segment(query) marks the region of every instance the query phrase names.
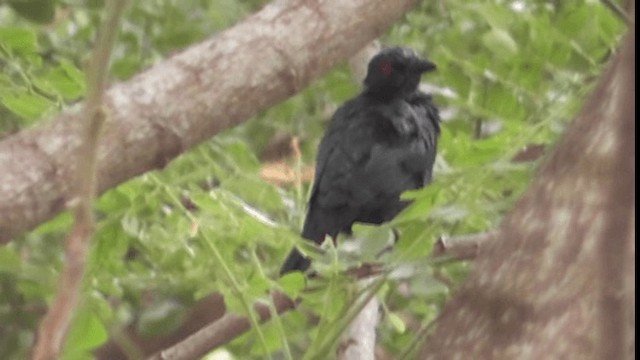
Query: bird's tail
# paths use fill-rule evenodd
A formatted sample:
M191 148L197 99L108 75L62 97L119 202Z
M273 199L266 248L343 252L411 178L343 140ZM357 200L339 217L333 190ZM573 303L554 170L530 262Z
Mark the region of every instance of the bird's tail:
M289 255L282 266L280 270L280 276L293 271L303 271L303 272L309 268L311 261L299 252L298 250L294 248Z

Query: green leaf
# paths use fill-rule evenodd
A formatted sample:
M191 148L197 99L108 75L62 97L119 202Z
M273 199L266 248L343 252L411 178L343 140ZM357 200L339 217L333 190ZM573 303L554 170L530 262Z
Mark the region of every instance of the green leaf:
M11 247L7 245L0 248L0 272L13 273L19 273L20 268L21 264L21 260L19 255L16 250Z
M257 172L259 169L259 161L246 143L236 140L238 139L230 138L232 139L220 140L218 141L219 145L223 145L218 149L218 153L225 162L235 168L245 171L250 171Z
M402 319L397 315L397 314L390 312L386 314L389 320L389 321L395 330L397 332L401 334L405 332L406 330L406 325Z
M140 333L149 336L156 336L169 333L181 325L186 315L184 307L173 300L165 300L153 304L145 308L141 313L137 324L137 328Z
M50 70L44 75L34 79L34 83L44 91L51 93L49 94L59 95L66 99L72 100L78 98L84 94L85 86L84 74L68 62L64 62L64 63Z
M101 211L108 213L119 213L124 211L128 209L131 205L131 201L127 193L123 191L125 186L129 185L129 184L117 187L116 187L97 199L96 203L96 207Z
M514 20L514 13L510 12L504 5L500 5L496 6L496 3L490 2L476 2L468 4L468 8L474 16L479 16L480 21L488 23L492 28L507 28Z
M518 51L518 46L511 36L508 32L502 29L493 28L484 34L481 39L482 43L493 52L495 56L499 56L508 57L517 55Z
M12 91L1 95L0 98L3 104L11 111L27 120L34 120L39 118L52 109L56 105L52 101L38 94L27 92Z
M96 347L104 343L108 338L108 333L104 325L88 306L83 306L76 314L69 331L64 349L64 355L61 357L66 360L72 360L86 358L90 351Z
M120 79L126 79L134 75L139 70L141 65L139 59L131 57L125 57L120 59L115 60L112 65L111 70L114 75L115 76Z
M263 359L267 358L268 354L272 353L282 348L282 338L280 337L280 333L276 330L275 325L271 322L268 323L259 327L263 337L264 343L261 341L255 341L249 352L258 358Z
M33 29L13 27L4 27L0 29L0 44L1 44L13 53L18 54L22 54L35 53L37 48L37 37L36 33Z
M393 223L399 223L426 218L433 207L443 198L443 194L441 192L441 188L433 184L422 189L415 191L409 191L402 194L402 199L414 199L414 201L404 210L394 218Z
M247 208L258 207L266 211L273 212L282 211L284 206L282 198L275 187L255 177L238 176L227 180L222 183L222 187L230 193L239 196L236 200L229 198L238 206L245 207L241 200L247 201ZM249 210L248 214L253 215Z
M55 13L54 0L8 0L9 4L18 14L27 19L37 23L47 23L53 20Z
M271 287L271 280L263 276L257 272L248 277L246 285L248 290L244 294L252 303L256 299L263 296L267 295Z
M283 292L289 297L293 299L296 299L305 286L305 276L300 272L292 272L286 274L279 279L279 283Z
M361 224L354 224L353 228L354 240L360 244L360 251L358 255L358 262L374 261L378 261L377 256L386 249L385 248L393 244L395 236L392 230L387 225L377 226Z

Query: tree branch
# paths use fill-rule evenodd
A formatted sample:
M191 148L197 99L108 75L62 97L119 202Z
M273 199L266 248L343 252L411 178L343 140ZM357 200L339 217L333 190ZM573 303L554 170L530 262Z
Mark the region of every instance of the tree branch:
M431 256L439 262L452 261L472 260L476 258L480 250L480 246L496 237L498 233L495 231L490 232L458 236L450 238L442 237L437 240L432 251Z
M250 329L246 324L248 320L245 317L225 314L224 299L218 294L212 294L201 301L191 310L187 320L176 332L159 338L149 338L143 337L136 333L135 326L131 326L120 336L126 336L143 354L152 354L173 343L177 345L155 354L153 358L159 358L160 354L173 354L177 359L192 358L196 353L207 352L234 339ZM472 260L479 250L480 246L494 237L495 233L490 232L446 239L440 239L434 246L432 257L437 261ZM117 342L113 339L96 351L97 359L127 359L126 353ZM382 273L382 269L374 264L365 264L357 268L346 271L349 275L362 281L368 281ZM367 304L362 315L363 322L355 321L357 324L352 329L366 323L369 331L374 326L377 319L377 304ZM283 306L294 300L287 299L281 294L275 294L273 300L279 315L294 308ZM361 339L361 333L356 334L350 331L345 338ZM342 350L346 349L354 343L349 341L343 342ZM219 332L219 329L237 329L232 333ZM191 353L186 349L193 349ZM253 305L257 307L262 305Z
M34 347L33 360L57 359L68 330L72 317L80 298L81 286L85 268L87 250L93 234L94 221L92 207L96 192L96 163L97 147L101 128L106 116L101 107L105 90L105 85L108 74L110 54L119 25L120 20L126 6L127 0L111 0L107 7L107 17L100 28L98 40L87 71L87 83L88 93L83 112L84 132L80 152L76 155L79 165L77 169L76 181L78 192L74 227L67 237L65 266L61 275L57 296L43 319L39 328L37 341Z
M592 94L555 149L548 157L528 190L512 212L507 216L492 241L487 243L475 262L474 271L454 297L449 301L437 321L435 329L422 349L419 359L633 359L635 354L635 221L635 82L635 23L632 18L632 24L619 52L615 55Z
M126 82L112 86L105 96L106 111L109 115L98 149L98 193L102 192L144 172L162 167L181 153L201 142L298 92L318 77L377 37L415 4L418 0L351 0L290 0L273 2L241 23L156 65ZM76 164L67 160L79 150L81 129L77 124L78 112L70 110L56 117L53 121L6 138L0 144L0 242L6 242L64 210L71 197Z
M232 340L250 329L251 325L250 321L248 317L237 315L227 313L217 320L201 329L175 345L159 352L148 358L148 360L195 360L199 359L208 352ZM296 303L285 295L277 292L272 295L273 304L277 315L295 308ZM272 315L268 305L262 304L257 304L253 307L258 314L261 323L269 320Z
M631 23L631 19L627 13L625 12L624 8L611 0L601 0L602 3L608 8L618 17L628 25Z
M338 351L338 360L375 360L376 329L379 319L379 309L380 303L374 294L367 302L357 315L351 322L342 337ZM361 288L364 288L375 280L375 278L361 280Z

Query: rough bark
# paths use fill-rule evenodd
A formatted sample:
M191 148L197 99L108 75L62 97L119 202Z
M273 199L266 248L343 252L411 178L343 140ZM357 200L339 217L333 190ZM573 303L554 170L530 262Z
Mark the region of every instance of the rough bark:
M108 114L100 144L98 176L100 193L146 171L161 168L178 155L197 144L294 94L342 60L351 56L395 22L415 4L418 0L291 0L274 2L234 27L167 59L128 81L112 86L105 96ZM5 242L47 220L66 208L76 164L70 160L80 145L79 111L72 109L61 114L50 122L4 139L0 144L0 242Z
M635 28L633 24L621 50L614 58L581 112L540 170L533 184L501 226L494 239L481 248L473 274L444 310L433 333L422 348L421 359L633 359L635 354L635 224L634 220L635 210Z

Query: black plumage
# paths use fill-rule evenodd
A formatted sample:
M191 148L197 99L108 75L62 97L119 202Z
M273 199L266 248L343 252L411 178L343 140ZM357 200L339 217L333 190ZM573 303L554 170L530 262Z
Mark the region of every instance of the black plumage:
M410 49L396 47L382 50L369 63L363 91L356 97L348 101L336 111L320 144L317 157L316 173L302 234L304 238L320 244L327 235L335 239L339 232L350 233L352 224L356 222L379 224L391 220L409 203L400 199L400 194L406 190L422 188L431 181L439 131L439 115L430 95L420 91L418 87L421 75L435 69L434 64L419 57ZM311 262L294 248L281 268L281 274L296 270L305 271Z

